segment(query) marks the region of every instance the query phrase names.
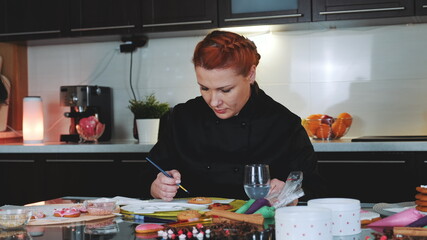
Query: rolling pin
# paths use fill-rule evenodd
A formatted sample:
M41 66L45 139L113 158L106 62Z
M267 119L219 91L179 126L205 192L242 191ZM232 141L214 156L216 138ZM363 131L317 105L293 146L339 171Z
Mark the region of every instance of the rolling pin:
M232 212L224 210L213 210L206 212L205 215L210 216L217 216L233 220L250 223L261 225L264 223L264 217L260 214L244 214Z

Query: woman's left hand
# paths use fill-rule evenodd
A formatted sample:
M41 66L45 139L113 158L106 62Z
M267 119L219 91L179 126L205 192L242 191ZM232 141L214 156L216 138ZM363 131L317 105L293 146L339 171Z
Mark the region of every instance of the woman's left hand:
M285 182L282 181L277 179L271 179L270 184L270 190L268 194L269 195L273 194L277 194L282 191L285 185ZM288 204L287 206L294 206L298 204L298 199L295 199L295 200Z
M275 178L270 180L270 189L268 195L276 194L280 192L284 188L285 184L285 182Z

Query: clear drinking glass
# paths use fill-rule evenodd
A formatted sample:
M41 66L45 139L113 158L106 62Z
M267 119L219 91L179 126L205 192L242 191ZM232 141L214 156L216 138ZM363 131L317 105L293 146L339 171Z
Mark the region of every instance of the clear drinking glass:
M245 166L244 181L244 188L247 195L250 199L257 199L264 198L268 194L270 187L270 180L269 165L263 164L253 164Z

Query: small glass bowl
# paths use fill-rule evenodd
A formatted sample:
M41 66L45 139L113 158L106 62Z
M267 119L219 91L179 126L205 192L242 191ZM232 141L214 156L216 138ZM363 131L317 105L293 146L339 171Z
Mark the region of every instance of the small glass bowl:
M81 139L80 142L97 142L104 132L105 128L105 124L99 122L97 117L95 116L89 116L91 117L84 118L79 121L79 124L76 125L76 129Z
M89 215L94 215L98 216L103 215L109 215L114 213L117 207L117 202L113 200L107 199L96 199L94 200L88 200L84 201L84 208L85 208Z
M32 215L32 212L26 209L7 209L5 210L0 210L0 228L7 229L13 229L20 228L26 225L29 221Z
M309 137L315 140L334 140L339 139L347 133L351 126L352 122L352 118L334 118L322 119L318 118L312 119L307 118L303 119L302 123Z

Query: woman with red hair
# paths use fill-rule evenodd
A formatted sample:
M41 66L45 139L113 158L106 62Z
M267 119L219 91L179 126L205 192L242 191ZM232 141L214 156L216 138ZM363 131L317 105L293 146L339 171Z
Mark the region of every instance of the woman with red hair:
M159 139L149 154L152 159L166 169L174 169L167 172L174 178L169 178L159 173L151 185L150 192L153 197L169 201L178 196L189 197L182 191L178 191L177 184L182 182L192 196L205 196L243 199L247 198L243 186L244 165L260 163L270 165L270 192L276 192L282 189L288 176L291 171L303 171L304 176L303 185L306 195L319 187L319 181L316 168L316 157L311 143L301 123L301 119L279 103L275 101L259 88L256 79L256 69L260 59L257 48L253 42L245 37L235 33L223 31L212 31L195 48L193 59L198 84L202 95L176 106L163 119L166 123L160 132Z

